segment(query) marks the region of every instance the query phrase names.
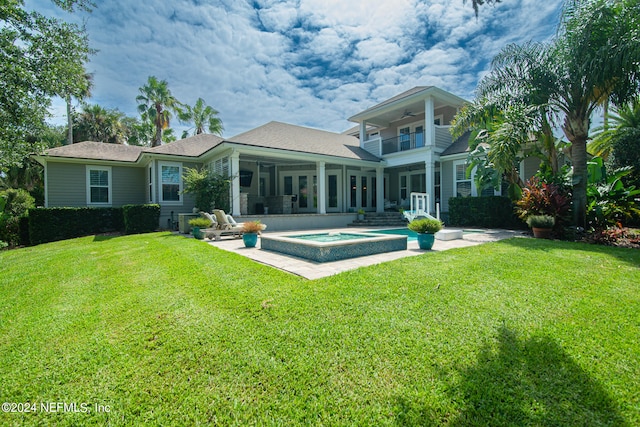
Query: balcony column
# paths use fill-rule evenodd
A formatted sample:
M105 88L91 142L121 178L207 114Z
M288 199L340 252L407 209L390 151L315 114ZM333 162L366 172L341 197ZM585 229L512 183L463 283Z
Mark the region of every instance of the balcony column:
M231 185L231 193L232 198L231 202L232 214L234 216L241 216L240 203L240 181L239 158L239 152L234 150L231 155L231 178L232 176Z
M384 167L376 167L376 198L377 202L376 207L376 212L380 213L384 211Z
M359 136L360 142L360 147L364 147L364 143L366 140L366 126L367 128L366 122L364 119L360 124Z
M425 99L425 136L424 134L425 142L425 147L427 147L435 145L435 136L434 113L434 104L433 97L430 96Z
M326 178L326 163L322 161L316 163L317 189L317 214L326 214L326 184L325 186Z
M427 209L429 213L435 215L435 163L431 150L427 155L425 163L425 177L426 181L425 185L426 191L429 196L429 205Z

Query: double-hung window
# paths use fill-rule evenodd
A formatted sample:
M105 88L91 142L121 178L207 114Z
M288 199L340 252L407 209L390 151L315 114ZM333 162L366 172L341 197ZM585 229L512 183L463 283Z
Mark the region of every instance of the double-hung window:
M456 197L467 197L472 196L472 181L471 177L467 177L466 171L468 166L465 162L458 162L454 164L454 185L455 193Z
M87 191L87 205L110 206L112 203L112 171L111 167L103 166L87 166L86 169Z
M160 202L168 204L182 204L182 165L179 163L159 162L159 168Z

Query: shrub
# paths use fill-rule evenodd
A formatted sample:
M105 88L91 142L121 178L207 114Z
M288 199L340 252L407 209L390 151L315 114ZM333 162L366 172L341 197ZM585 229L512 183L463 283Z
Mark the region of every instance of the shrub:
M190 223L191 227L206 228L210 226L212 222L208 219L203 217L197 217L199 218L194 218L190 220L189 221L189 225Z
M23 228L25 219L22 218L28 218L29 210L35 208L35 203L33 197L26 191L22 189L9 189L0 193L0 209L0 236L0 240L4 241L11 247L28 244L28 238L26 238Z
M144 205L126 205L122 207L124 222L124 229L126 234L133 234L149 232L157 230L159 226L160 210L160 206L157 204L146 204Z
M637 201L640 196L640 189L636 189L633 185L629 186L625 186L622 179L631 173L631 168L622 168L616 170L610 175L604 174L598 182L590 182L587 188L587 197L588 201L587 210L587 221L590 227L597 230L613 226L619 223L624 223L631 222L640 215L640 202Z
M555 223L555 217L548 215L530 215L526 221L530 228L543 228L550 229L554 227Z
M214 173L205 168L200 170L193 168L186 168L183 177L184 187L183 192L194 194L195 198L195 207L202 211L208 212L214 209L221 209L225 211L229 211L229 199L230 179Z
M442 222L436 219L424 218L415 219L408 224L408 228L413 231L417 233L423 233L434 234L442 229Z
M251 221L243 223L243 232L246 233L259 233L262 229L262 224L258 221Z
M514 213L514 206L509 198L498 196L489 196L485 197L455 197L449 199L448 224L461 227L468 226L472 226L492 228L524 229L525 225Z
M29 217L29 237L32 245L67 239L106 232L123 231L124 227L122 208L102 208L82 207L80 208L38 208L30 210Z

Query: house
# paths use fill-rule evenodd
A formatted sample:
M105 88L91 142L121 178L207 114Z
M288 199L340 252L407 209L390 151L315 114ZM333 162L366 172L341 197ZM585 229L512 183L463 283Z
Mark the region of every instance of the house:
M209 166L216 172L231 177L231 209L234 216L268 216L270 230L346 225L353 220L353 212L361 209L372 212L383 212L386 206L408 206L411 192L428 193L430 213L447 211L449 197L478 195L472 178L467 177L468 136L453 141L449 132L450 122L466 100L433 86L420 86L402 93L350 117L357 126L342 134L277 122L271 122L228 139L202 134L153 148L98 143L89 141L50 149L36 159L45 167L45 203L47 207L116 206L127 204L158 203L161 207L160 227L164 227L179 214L190 212L194 206L193 197L182 192L182 174L186 168ZM522 173L527 177L536 171L538 164L522 164Z

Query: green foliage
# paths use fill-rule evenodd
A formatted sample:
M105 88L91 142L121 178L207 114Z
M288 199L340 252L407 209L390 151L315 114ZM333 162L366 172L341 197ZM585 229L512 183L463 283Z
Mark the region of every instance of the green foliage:
M157 204L146 204L144 205L124 205L122 208L124 223L124 230L126 234L134 234L151 232L157 230L159 226L160 210L160 206Z
M31 209L29 213L29 229L30 243L34 245L88 235L111 232L124 232L124 224L122 208L99 208L83 207L81 208L41 208Z
M194 106L184 105L180 108L179 117L181 121L186 122L194 123L194 135L203 134L206 128L210 134L221 135L224 130L221 119L216 116L220 113L212 107L207 105L202 98L198 98Z
M588 224L590 228L597 230L624 223L634 218L640 217L640 190L633 186L625 186L623 178L631 173L632 169L628 167L615 170L612 174L607 174L601 158L595 157L589 164L589 175L590 179L587 191L588 202L587 213Z
M116 109L107 109L95 104L83 104L83 111L75 115L73 123L73 135L74 142L91 141L122 144L128 140L129 132L125 119L125 114Z
M12 165L20 165L25 157L34 152L41 152L47 145L36 137L46 128L45 122L52 97L56 95L63 96L83 91L86 84L84 65L92 52L88 45L88 41L85 31L76 25L66 23L54 18L47 18L36 12L28 12L24 9L22 1L3 2L0 14L0 73L2 80L0 87L0 165L0 172ZM76 3L81 8L89 2L59 1L56 2L70 11Z
M191 227L206 228L210 226L212 222L208 219L203 217L197 217L199 218L194 218L190 220L189 221L189 225L191 225Z
M442 229L442 222L436 219L424 218L418 218L420 219L415 219L408 224L408 228L414 232L419 233L434 234Z
M34 198L26 191L22 189L9 189L4 191L0 192L0 218L0 239L12 247L23 245L28 243L28 239L25 240L24 223L23 218L27 217L30 210L35 207Z
M230 179L215 173L206 168L199 169L195 168L186 168L183 177L183 192L195 195L195 207L202 211L210 212L214 209L220 209L228 212L230 205L229 201Z
M171 93L166 80L159 80L154 76L149 76L146 84L142 86L139 90L140 95L135 98L138 103L138 110L143 117L143 121L147 119L154 124L155 132L151 145L155 147L161 145L163 140L163 131L169 127L171 116L171 111L179 112L181 104Z
M526 220L528 226L532 228L546 228L550 229L554 227L555 223L555 218L550 215L530 215Z
M471 226L493 228L519 229L524 228L524 224L514 213L514 206L511 200L507 197L495 196L487 197L455 197L449 199L449 215L448 224L454 226Z

